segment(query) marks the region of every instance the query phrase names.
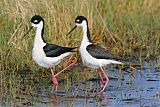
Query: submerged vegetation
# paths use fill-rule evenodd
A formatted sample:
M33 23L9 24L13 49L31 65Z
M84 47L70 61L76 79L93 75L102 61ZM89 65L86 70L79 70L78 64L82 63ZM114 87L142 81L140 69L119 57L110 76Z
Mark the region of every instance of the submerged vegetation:
M75 31L69 36L65 36L71 28L75 25L74 21L77 15L83 15L87 17L89 22L89 27L91 35L92 40L96 43L101 44L114 54L124 57L138 57L136 58L156 56L160 53L160 0L1 0L0 3L0 81L0 95L1 93L0 101L5 99L5 101L9 100L21 99L21 94L25 95L27 93L32 95L39 86L39 80L43 79L48 82L50 81L43 78L47 77L49 79L49 72L46 72L47 70L37 66L32 59L31 54L33 43L34 36L35 30L29 33L28 37L22 39L22 38L31 25L30 20L32 16L36 14L40 15L44 18L45 22L45 38L48 42L57 44L63 46L71 46L69 47L79 46L82 39L82 31L80 28ZM68 88L68 84L72 84L68 81L76 78L78 82L82 78L90 77L92 74L83 72L81 64L77 65L79 66L72 68L70 72L64 73L59 77L66 80L66 91ZM67 64L66 62L59 64L55 69L57 71ZM80 58L79 54L75 53L68 57L73 58L78 58L80 63ZM24 86L25 82L32 81L32 85ZM10 99L5 98L6 95L10 96ZM29 98L23 98L27 102ZM79 71L78 74L73 71Z

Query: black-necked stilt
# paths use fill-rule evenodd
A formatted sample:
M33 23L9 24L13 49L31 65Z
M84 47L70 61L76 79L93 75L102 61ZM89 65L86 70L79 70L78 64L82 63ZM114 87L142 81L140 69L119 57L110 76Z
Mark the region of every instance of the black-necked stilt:
M52 78L53 83L56 87L56 91L57 91L58 83L58 81L56 77L61 73L66 70L70 67L76 64L76 59L72 60L71 60L64 58L71 54L72 51L73 53L75 48L63 47L54 44L50 44L46 43L43 37L44 29L44 20L41 16L37 15L36 15L31 18L31 20L32 26L28 32L24 35L27 35L32 28L35 27L37 28L34 40L34 44L32 52L32 56L34 61L40 66L47 68L50 68L60 63L62 59L67 60L69 62L71 62L71 64L66 67L62 70L56 74L55 75L53 71L51 68Z
M106 49L92 43L90 36L89 28L88 27L88 23L87 19L83 16L78 16L75 20L76 25L75 26L67 35L73 31L77 26L81 26L83 30L83 37L80 48L79 50L82 58L83 63L87 66L91 68L96 68L98 72L99 76L101 80L104 85L102 90L100 91L102 92L104 91L108 83L109 79L103 67L109 64L122 64L122 62L116 60L119 60L119 57L114 56L107 51ZM105 85L104 83L101 72L100 73L100 69L104 75L106 79Z

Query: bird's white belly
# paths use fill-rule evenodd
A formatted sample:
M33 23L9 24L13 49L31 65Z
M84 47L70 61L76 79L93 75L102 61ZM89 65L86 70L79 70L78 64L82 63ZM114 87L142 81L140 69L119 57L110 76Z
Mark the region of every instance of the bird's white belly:
M103 66L103 67L108 65L109 64L123 64L121 62L113 60L107 59L98 59L93 57L87 52L86 47L90 44L92 43L87 42L82 44L81 43L80 49L79 49L84 66L85 65L91 68L98 68Z
M86 49L80 48L80 53L82 58L83 64L91 68L98 68L103 66L103 67L108 65L109 64L123 64L121 62L108 59L109 60L105 59L97 59L93 57L88 53Z
M80 52L83 63L85 65L88 67L93 68L99 68L100 64L99 66L99 63L97 59L92 57L87 51L82 48L80 48Z
M53 67L53 66L58 64L58 62L59 64L61 60L59 59L61 58L50 57L46 57L46 56L42 49L40 49L36 48L38 49L33 49L32 52L32 57L35 62L40 66L48 68Z

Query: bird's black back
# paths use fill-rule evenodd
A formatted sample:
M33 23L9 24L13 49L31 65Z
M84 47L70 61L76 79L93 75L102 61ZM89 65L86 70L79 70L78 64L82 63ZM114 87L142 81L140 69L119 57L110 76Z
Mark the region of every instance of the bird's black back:
M106 49L94 44L91 44L87 46L86 49L91 56L98 59L104 59L117 60L121 60L123 59L117 56L113 55L106 50Z
M69 47L63 47L53 44L46 44L43 48L44 51L47 57L56 57L60 56L60 55L65 53L68 52L74 52L74 50L76 47L71 48Z

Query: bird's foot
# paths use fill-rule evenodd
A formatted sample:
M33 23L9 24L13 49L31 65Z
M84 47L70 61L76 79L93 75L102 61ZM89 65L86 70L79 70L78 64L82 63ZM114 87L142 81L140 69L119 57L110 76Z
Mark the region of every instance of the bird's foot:
M59 82L58 84L58 82L57 77L56 79L54 75L52 75L52 81L55 87L55 91L57 92Z

